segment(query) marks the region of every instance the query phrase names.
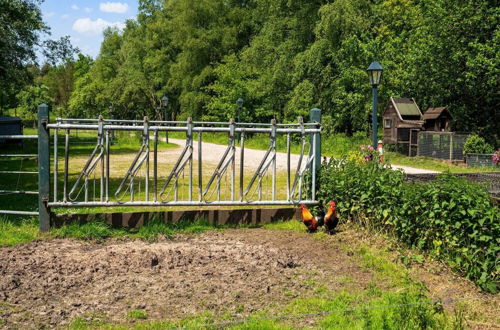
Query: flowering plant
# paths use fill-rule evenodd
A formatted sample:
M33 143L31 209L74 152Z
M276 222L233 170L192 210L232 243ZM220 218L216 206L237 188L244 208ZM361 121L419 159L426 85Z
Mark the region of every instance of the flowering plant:
M497 166L498 166L498 165L500 161L500 147L492 156L492 160L494 165Z
M371 145L361 145L360 147L363 154L364 154L364 158L366 162L372 161L377 159L378 153Z

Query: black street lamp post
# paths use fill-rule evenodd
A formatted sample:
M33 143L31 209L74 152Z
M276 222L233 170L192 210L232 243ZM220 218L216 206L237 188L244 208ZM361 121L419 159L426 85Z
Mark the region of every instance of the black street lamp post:
M237 123L240 123L241 117L241 111L244 101L244 99L240 97L237 100ZM239 134L237 134L237 139L240 139L241 135Z
M167 96L165 94L161 99L160 108L163 108L164 110L164 121L167 121L168 111L168 102L169 100ZM168 131L166 131L166 138L165 142L168 143Z
M114 105L110 105L109 108L109 116L112 121L114 119L113 106ZM115 138L115 134L114 130L111 130L111 143L113 143ZM114 124L113 122L112 124Z
M244 101L244 99L240 97L240 98L237 99L237 122L240 122L241 111Z
M380 82L382 74L383 69L377 61L373 61L367 69L367 70L372 88L373 99L372 118L372 134L373 138L372 143L374 149L378 148L377 147L377 135L378 131L377 122L378 95L377 88Z

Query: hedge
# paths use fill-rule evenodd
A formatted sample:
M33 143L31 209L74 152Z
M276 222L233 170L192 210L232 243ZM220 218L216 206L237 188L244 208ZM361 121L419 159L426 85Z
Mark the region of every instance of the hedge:
M339 212L342 218L360 222L364 226L375 229L381 229L395 236L408 247L418 249L446 262L454 269L465 275L486 291L497 292L499 288L500 265L497 258L500 253L500 210L494 206L486 188L449 174L442 174L434 181L427 183L404 183L404 172L391 170L390 166L375 162L362 163L335 159L322 164L319 184L318 197L323 203L333 200L337 202Z

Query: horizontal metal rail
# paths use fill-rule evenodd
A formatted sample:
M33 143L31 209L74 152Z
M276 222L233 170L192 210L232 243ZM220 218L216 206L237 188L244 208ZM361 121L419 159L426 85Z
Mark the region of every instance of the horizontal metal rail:
M98 130L98 125L68 124L63 124L57 123L47 125L48 128L59 129L82 130ZM290 133L304 133L308 134L315 133L320 133L321 129L318 128L301 130L300 128L278 128L275 132L279 134ZM134 131L143 131L144 127L139 125L135 126L115 125L104 125L103 130ZM147 129L150 131L171 131L188 132L188 127L164 126L151 126ZM193 127L192 132L230 132L230 127ZM245 132L248 133L271 133L273 128L236 128L233 130L237 133Z
M49 202L47 206L54 207L88 207L133 206L260 206L264 205L277 206L295 206L301 204L315 205L319 203L318 201L311 200L275 201L271 200L251 201L224 201L219 201L158 201L125 201L121 202L117 201L107 202L101 202L97 201L93 202Z
M65 118L57 118L56 121L58 123L83 123L87 122L91 123L98 122L100 119L87 119ZM108 119L103 119L103 123L132 123L141 124L144 122L141 120L130 120ZM193 125L229 125L229 122L218 122L214 121L210 122L200 121L192 121ZM156 121L152 120L154 121L149 121L150 124L158 124L162 125L171 124L186 124L186 121ZM269 123L241 123L235 122L234 124L237 126L273 126ZM279 123L275 125L278 127L299 127L301 124L293 123ZM304 123L303 126L317 126L319 123Z
M31 157L36 158L39 156L36 154L0 154L0 157Z
M0 210L0 214L20 215L37 216L39 215L38 211L24 211L6 210Z
M0 135L0 140L6 140L11 139L15 140L20 139L38 139L38 135Z
M0 171L0 174L38 174L38 172L36 171Z
M8 190L0 190L0 194L23 194L34 195L38 195L38 191L26 191Z

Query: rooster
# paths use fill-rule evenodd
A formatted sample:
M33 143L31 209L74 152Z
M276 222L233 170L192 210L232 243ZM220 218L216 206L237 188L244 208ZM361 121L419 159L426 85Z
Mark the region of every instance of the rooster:
M334 201L330 201L329 204L330 205L328 209L327 213L324 218L324 222L325 230L330 234L332 234L339 222L339 219L336 212L336 205Z
M317 230L319 223L318 219L311 214L310 210L306 208L305 204L301 204L300 208L303 222L307 228L309 232L314 232Z

